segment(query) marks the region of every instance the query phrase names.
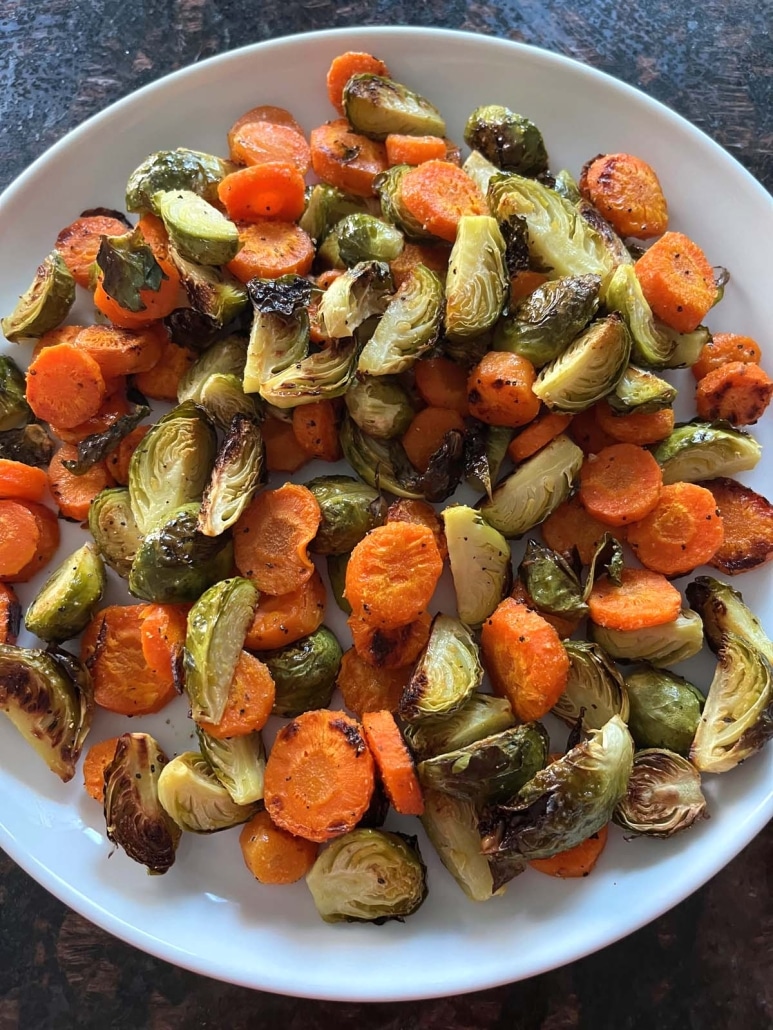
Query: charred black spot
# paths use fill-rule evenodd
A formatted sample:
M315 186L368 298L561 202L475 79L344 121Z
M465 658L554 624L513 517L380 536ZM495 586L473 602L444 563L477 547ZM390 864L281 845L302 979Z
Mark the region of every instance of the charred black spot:
M342 733L348 745L354 750L357 755L361 754L367 749L363 738L357 726L342 718L331 721L330 727Z

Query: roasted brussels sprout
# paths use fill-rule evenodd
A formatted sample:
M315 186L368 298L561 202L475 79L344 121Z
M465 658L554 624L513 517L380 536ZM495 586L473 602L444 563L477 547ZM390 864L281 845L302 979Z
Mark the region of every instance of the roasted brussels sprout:
M563 555L531 539L529 539L524 556L518 568L518 575L526 591L540 612L572 618L581 619L587 615L588 607L584 597L584 590L577 574Z
M309 347L309 324L308 307L312 292L312 286L309 280L297 275L286 275L276 279L253 278L248 285L248 292L254 311L246 362L243 373L244 393L257 393L264 382L306 357Z
M328 576L332 592L338 608L348 616L352 614L352 607L344 596L346 572L350 556L349 554L340 554L338 555L328 555L326 561Z
M629 362L631 350L631 336L621 315L614 313L594 322L556 358L542 368L533 386L533 391L551 410L572 413L586 410L616 387Z
M245 394L241 379L234 374L214 373L205 380L199 389L197 403L205 410L217 427L224 432L228 430L234 418L243 418L253 422L259 419L261 414L261 400L257 394Z
M509 283L505 263L505 242L495 218L487 215L465 215L460 218L456 238L451 252L446 280L446 300L445 323L446 335L452 339L463 340L477 336L493 326L503 311Z
M172 244L183 258L201 265L224 265L234 257L240 248L238 227L211 204L192 191L183 188L158 192L152 199L153 207L163 221Z
M420 659L402 696L399 708L400 716L408 722L431 715L441 715L459 709L480 686L483 676L478 647L470 629L458 619L440 614L434 618L427 646Z
M36 467L47 468L54 453L55 445L42 426L32 423L22 428L10 429L0 433L0 458L19 461Z
M575 726L581 718L584 732L601 729L610 719L617 715L625 722L629 720L629 699L623 679L612 662L598 645L582 641L567 640L563 643L571 662L565 691L551 711L570 726Z
M514 309L498 322L494 334L494 349L520 354L537 367L541 367L559 356L586 327L598 309L598 298L601 281L597 275L566 276L544 283L516 305Z
M357 358L357 346L354 339L334 340L321 350L316 351L261 383L259 392L262 399L277 408L291 408L325 399L332 399L344 395L354 375Z
M413 754L418 761L455 751L484 738L496 735L514 726L516 721L509 700L491 695L475 692L461 707L445 715L429 716L407 724L404 728L404 736Z
M773 644L763 629L759 621L744 602L741 594L731 586L712 577L700 576L686 586L686 595L691 608L695 610L702 620L707 641L714 652L718 653L723 645L725 635L732 632L763 654L773 666Z
M698 689L682 677L650 666L640 669L626 677L625 683L630 705L630 714L627 722L631 733L638 748L662 748L686 756L689 752L706 699Z
M338 475L316 477L305 484L314 495L320 506L322 518L316 535L310 546L311 551L322 554L337 554L348 553L372 529L384 523L388 506L378 492L353 477Z
M666 838L693 825L697 820L706 817L706 801L701 789L700 773L686 759L666 749L652 748L639 751L634 755L633 768L626 793L616 808L613 817L613 821L631 833Z
M235 165L216 156L179 147L175 150L155 152L145 159L129 178L126 190L126 207L129 212L155 212L153 197L161 191L184 190L192 191L211 203L218 203L217 187L225 176L236 169Z
M527 118L500 105L488 105L475 109L468 118L464 132L464 141L474 150L479 152L500 169L515 172L523 176L536 176L548 169L548 156L540 130Z
M190 502L200 500L215 459L216 447L216 433L205 413L192 402L188 401L172 410L155 424L139 444L132 457L129 468L129 489L132 510L140 533L144 535L167 519L171 512Z
M407 430L414 416L414 409L408 394L395 378L384 376L372 376L361 380L353 379L344 397L345 403L350 416L363 432L378 439L387 440L402 436Z
M387 307L393 285L389 266L383 262L365 261L357 264L337 278L322 295L318 311L318 318L323 334L330 339L341 339L353 336L355 330L373 315L382 315Z
M501 170L481 153L473 149L462 166L467 175L473 180L485 197L490 180L493 176L499 174Z
M459 617L462 622L474 628L480 627L496 608L509 588L512 577L510 548L504 536L484 520L480 513L465 505L451 505L442 512Z
M238 336L230 335L208 347L183 374L178 385L178 403L182 404L186 401L200 402L202 388L209 378L214 374L233 375L241 382L244 373L247 356L247 341Z
M16 342L29 338L37 338L60 324L68 313L75 299L75 282L68 268L57 251L53 251L38 268L32 283L18 301L12 313L0 320L3 333L9 341Z
M773 735L773 674L768 658L751 643L732 632L726 632L718 651L718 664L707 695L704 708L689 754L690 760L699 771L718 773L728 771L757 752Z
M182 830L198 833L211 833L238 825L247 821L259 809L256 803L244 805L235 802L204 756L198 752L187 751L174 758L165 765L158 780L158 797L161 805L167 814Z
M383 217L398 228L409 241L437 241L437 237L424 228L423 223L414 217L404 205L401 196L401 184L403 176L410 171L412 166L403 164L391 167L374 178L373 188L379 199Z
M189 613L184 655L185 688L191 704L191 713L194 721L218 723L222 717L235 668L243 647L247 630L252 621L259 594L249 580L234 577L217 583L208 589L198 600Z
M282 648L261 653L261 658L268 667L274 680L276 690L273 714L286 718L293 718L307 711L329 706L342 657L342 650L338 641L332 632L323 626L312 634Z
M511 728L469 744L462 748L426 759L418 764L417 770L422 786L478 803L501 801L512 797L545 766L548 757L549 743L547 732L541 724L535 722Z
M141 294L142 290L158 291L166 276L139 227L120 236L112 237L103 236L96 258L96 264L102 276L102 286L106 294L117 301L123 307L136 313L147 309Z
M351 214L363 213L374 214L374 199L353 196L325 183L316 183L308 192L306 208L298 224L316 243L322 242L330 230L342 219Z
M377 490L386 490L398 496L421 500L424 496L416 480L416 472L408 459L402 446L397 440L379 440L364 433L352 419L347 417L343 419L340 431L340 441L344 456L357 474L370 486Z
M696 363L704 346L712 339L711 334L707 327L699 326L694 332L681 334L667 326L656 318L655 323L658 332L673 342L673 349L664 367L672 369L690 367Z
M564 169L555 174L554 181L552 188L573 205L577 205L582 199L577 182L568 170Z
M262 800L264 791L264 776L266 761L265 749L260 732L253 732L247 735L222 739L213 737L197 725L196 731L201 752L221 785L226 789L232 800L237 806L246 806Z
M331 842L320 854L305 879L317 909L324 922L359 921L382 923L391 919L403 919L417 910L427 895L426 873L415 838L376 829L363 828L353 830Z
M381 219L365 213L354 213L346 216L336 223L326 236L324 241L318 252L319 261L333 268L349 268L362 261L370 261L391 262L402 252L404 245L403 234L396 228Z
M438 276L420 263L408 275L388 305L372 336L363 349L357 365L358 375L380 376L397 374L407 370L437 342L443 308L443 288Z
M589 637L600 646L614 659L624 662L646 661L657 668L667 667L688 659L698 653L703 645L703 629L700 617L688 609L683 609L677 619L663 625L635 630L613 630L589 622Z
M632 359L635 363L652 368L663 368L667 366L676 345L675 338L659 330L632 265L620 265L616 269L611 279L606 293L605 302L608 308L621 314L630 331L632 339Z
M488 854L517 851L527 860L549 857L577 845L608 823L617 804L625 795L633 761L633 741L622 719L616 715L600 729L591 731L589 738L543 769L508 803L487 807L482 816L483 853Z
M89 529L104 561L124 579L128 579L134 559L142 541L131 507L129 489L121 488L107 488L100 492L92 502L89 509Z
M104 808L107 838L122 848L131 859L146 866L150 874L163 874L172 866L181 834L180 828L167 814L159 800L159 780L168 759L154 738L146 733L124 733L119 737L113 759L105 771L105 789Z
M465 478L469 485L485 492L490 499L492 495L493 486L498 479L502 464L507 456L507 450L515 432L511 427L468 423L465 444Z
M26 402L25 393L25 377L14 361L8 356L0 355L0 433L25 425L31 417L30 409Z
M533 457L526 460L496 488L490 499L485 499L480 505L480 512L484 519L507 538L519 537L541 522L568 497L574 485L584 458L582 450L565 434L561 434Z
M150 413L150 408L146 404L136 406L133 411L119 417L103 431L88 436L77 442L77 458L70 460L62 461L62 466L75 475L83 475L96 464L104 459L117 448L121 441L133 431Z
M614 389L605 397L614 414L624 415L634 413L646 414L671 407L677 396L676 388L653 373L629 364Z
M624 242L609 222L605 219L594 205L582 197L576 204L578 210L585 221L599 234L609 253L615 266L623 264L633 265L633 258Z
M695 421L677 425L671 434L653 448L653 455L661 466L664 484L679 482L698 482L722 476L733 476L740 472L753 470L763 454L760 445L751 435L724 422L711 423Z
M66 558L48 578L35 597L26 612L25 623L28 630L43 640L58 643L68 640L77 635L84 629L104 592L106 584L105 569L98 550L93 543L87 543Z
M343 92L344 113L355 131L377 140L384 140L389 134L446 136L445 122L437 108L422 96L405 86L388 78L368 73L360 73L352 76L345 85Z
M214 326L221 327L228 326L247 308L249 301L245 286L224 270L195 263L188 260L173 248L170 248L170 256L180 275L181 282L191 306L195 311L208 318Z
M235 414L217 454L211 475L204 492L199 515L198 530L207 537L217 537L233 526L252 499L264 477L265 450L262 436L258 423L241 414Z
M65 782L72 779L93 716L94 704L91 680L86 668L72 656L64 653L21 648L8 644L0 644L0 708L24 738L57 776Z

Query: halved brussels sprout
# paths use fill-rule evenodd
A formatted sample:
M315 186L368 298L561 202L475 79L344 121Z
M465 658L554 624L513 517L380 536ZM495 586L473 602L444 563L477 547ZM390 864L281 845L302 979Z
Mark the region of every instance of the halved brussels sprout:
M383 217L398 228L409 241L438 241L436 237L425 228L422 222L415 218L402 202L401 193L401 184L403 176L413 167L402 163L389 168L374 179L373 188L379 199Z
M199 389L197 403L204 409L218 428L226 433L234 418L242 418L254 422L261 417L261 400L257 394L245 394L241 378L233 374L214 373L205 380Z
M129 489L121 487L102 490L92 502L89 509L89 529L102 557L106 563L124 579L128 579L135 556L142 543L142 537L137 527L131 507Z
M673 343L673 349L664 367L673 369L686 367L690 367L696 363L704 346L712 339L711 334L707 327L699 326L694 332L681 334L667 326L656 318L655 323L658 333L670 339Z
M181 833L180 828L168 815L159 801L159 781L168 759L156 740L148 733L124 733L119 737L113 759L105 770L105 789L104 808L107 838L122 848L131 859L146 866L150 874L164 874L173 864Z
M414 416L414 409L408 394L399 382L391 377L378 375L359 380L355 378L351 383L344 397L345 404L352 419L365 433L378 439L387 440L402 436L407 430Z
M494 334L494 349L519 354L537 367L541 367L559 356L586 327L597 311L601 280L596 274L563 277L542 284L497 323Z
M501 601L508 589L512 578L510 547L502 534L486 522L479 512L465 505L453 505L446 508L442 514L459 617L462 622L474 628L480 627Z
M541 132L533 122L503 106L487 105L475 109L468 118L464 131L464 141L473 149L479 152L500 169L515 172L524 176L536 176L548 170L548 157Z
M700 576L686 586L686 595L692 609L696 611L702 620L707 641L714 652L719 652L723 645L726 634L733 633L761 652L773 666L773 645L757 618L745 603L741 594L731 586L712 577Z
M180 275L181 282L192 308L209 319L216 326L228 326L248 307L249 299L245 286L224 270L195 263L186 259L182 254L170 247L169 254Z
M699 819L707 817L705 797L702 792L700 775L687 759L666 749L652 748L639 751L634 755L633 767L626 794L615 809L613 820L629 832L660 838L667 838L679 831L690 827Z
M389 134L446 136L445 122L437 108L422 96L402 84L385 77L369 73L359 73L352 76L345 85L343 92L344 113L355 131L376 140L384 140Z
M653 368L662 368L667 366L676 345L676 339L660 330L656 323L653 315L632 265L620 265L616 269L609 283L605 298L606 305L609 309L620 313L628 327L632 338L632 359L638 364Z
M191 704L191 714L195 722L219 722L223 714L235 668L243 647L247 630L253 619L259 593L249 580L235 577L217 583L208 589L197 601L189 613L184 655L185 688Z
M144 404L135 406L133 411L119 417L103 431L88 436L77 442L77 455L75 459L62 461L62 466L75 475L83 475L96 464L102 461L117 448L123 439L131 433L150 412L150 408Z
M341 339L353 336L355 330L373 315L382 315L387 308L393 286L389 265L378 261L365 261L357 264L337 278L322 295L319 305L318 318L323 335L332 339Z
M478 423L467 427L465 443L465 478L469 485L485 492L490 499L493 487L497 480L502 466L507 456L508 448L515 432L511 427L490 425Z
M158 291L163 280L167 277L138 227L120 236L102 237L95 263L102 277L102 286L106 294L129 311L139 312L147 309L140 292L144 290Z
M264 382L306 357L309 347L309 322L308 307L312 293L312 285L309 280L297 275L286 275L276 279L253 278L248 285L248 292L254 311L246 362L243 373L243 385L245 393L257 393Z
M14 361L8 356L0 355L0 432L4 432L26 424L32 415L25 396L25 377Z
M312 492L319 503L322 517L316 536L309 546L312 551L321 554L339 554L351 552L355 545L372 529L384 523L387 511L387 504L378 492L352 477L340 475L327 475L310 480L305 485Z
M77 636L85 627L103 595L106 585L104 564L94 543L87 543L64 560L49 577L36 595L26 612L25 623L29 631L44 640L59 643Z
M225 176L237 169L235 165L216 156L183 148L173 150L159 151L148 156L129 177L126 190L126 207L129 212L155 212L153 197L161 191L182 190L192 191L211 203L218 203L217 187Z
M626 677L625 683L630 705L630 715L627 721L631 733L638 748L662 748L687 756L694 738L705 702L703 693L682 677L650 666L640 669Z
M584 597L584 590L577 574L563 555L530 539L523 558L518 568L518 575L526 591L540 612L572 618L581 619L587 615L588 607Z
M479 335L492 327L502 313L509 285L505 261L505 242L495 218L487 215L463 215L459 221L457 235L451 251L446 281L446 300L445 325L446 335L452 339L463 340Z
M645 661L658 668L671 666L692 657L700 651L703 645L703 626L699 616L688 609L682 609L676 619L663 625L635 630L612 630L590 622L588 628L589 636L617 661L628 662Z
M342 420L340 431L340 441L344 456L357 474L369 485L378 491L386 490L399 496L415 499L423 499L424 495L418 488L417 475L398 440L379 440L364 433L351 418L347 417Z
M173 511L190 502L200 500L215 459L216 449L216 433L206 414L192 402L188 401L173 409L151 428L134 452L129 467L129 488L132 510L140 533L144 535L167 519Z
M401 920L416 911L427 895L426 872L415 838L396 833L367 828L353 830L334 840L321 852L307 876L306 881L318 912L325 922L358 921L381 923L391 919Z
M512 797L546 765L549 749L549 737L542 724L534 722L514 727L474 742L462 748L426 759L418 764L417 770L422 786L478 803L501 801Z
M601 214L593 204L583 198L576 202L578 210L583 218L599 235L607 248L613 262L616 266L621 264L632 265L633 259L624 242L611 225Z
M478 647L471 630L458 619L440 614L434 617L427 647L420 658L400 701L399 710L401 717L407 721L413 721L428 716L442 715L460 708L480 686L483 676Z
M233 526L250 502L264 478L265 447L259 425L253 420L238 413L233 418L217 454L209 481L204 491L198 522L199 531L209 537L217 537Z
M677 388L651 372L629 364L613 390L605 397L614 414L624 415L636 412L641 414L650 413L671 407L677 396Z
M333 339L323 350L316 351L261 383L259 393L262 399L277 408L291 408L325 399L332 399L344 395L355 373L358 347L354 339Z
M579 844L608 823L618 803L625 795L633 763L633 741L621 717L616 715L600 729L591 731L589 738L543 769L508 803L492 806L485 811L481 820L484 854L517 851L527 860L549 857Z
M613 663L598 645L582 641L566 640L564 645L570 660L569 674L564 692L552 709L553 714L569 725L574 727L581 718L584 732L600 729L617 714L627 724L629 715L629 699L623 679Z
M436 274L420 264L411 270L388 305L373 334L361 352L357 366L358 375L383 376L397 374L407 370L437 342L443 309L443 286Z
M483 195L486 195L491 178L502 170L477 150L473 149L461 167L478 187Z
M477 741L500 733L513 727L516 722L509 700L491 695L475 692L461 707L446 715L428 716L404 726L404 736L416 760L419 761L463 748Z
M214 374L233 375L241 382L244 373L247 356L247 341L239 336L230 335L207 348L183 374L179 382L177 395L180 405L186 401L200 402L202 389L207 380Z
M55 449L55 445L42 426L32 423L22 428L12 429L0 433L0 458L19 461L36 467L45 468L49 465Z
M93 692L88 671L75 657L62 652L27 649L8 644L0 644L0 708L23 737L61 780L66 783L74 776L84 741L91 725L94 708Z
M631 352L631 336L622 317L617 312L595 321L556 358L542 368L533 386L533 391L551 410L572 413L584 411L614 389L628 365Z
M285 718L293 718L309 710L328 707L334 690L342 655L340 644L332 632L323 626L312 634L282 648L261 653L261 660L268 666L275 683L275 698L273 714Z
M718 652L718 664L707 695L704 708L689 754L690 760L699 771L718 773L728 771L757 752L773 735L773 673L768 658L752 644L731 632L726 632Z
M664 484L680 482L698 482L722 476L731 477L742 471L749 471L756 467L762 455L762 447L751 435L724 422L707 422L696 421L677 425L669 436L655 446L651 451L662 468Z
M561 434L535 455L525 461L497 487L490 499L484 499L479 509L484 519L507 538L517 538L540 523L568 497L577 479L584 457L582 450L565 434Z
M365 213L354 213L346 216L336 223L326 236L324 241L318 251L318 257L323 264L332 268L349 268L362 261L372 261L391 262L402 252L404 245L403 235L397 228L381 219Z
M568 170L563 169L555 174L554 179L553 189L572 204L577 205L582 199L576 180Z
M37 338L60 324L67 315L75 299L75 281L59 253L55 249L38 268L31 284L18 301L12 313L0 320L3 333L10 342L17 342L30 338Z
M244 823L259 809L256 803L244 805L235 802L204 756L198 752L186 751L169 761L162 770L158 783L158 797L161 805L170 818L183 830L196 833L212 833Z
M329 231L342 219L348 215L359 213L375 214L373 198L365 198L353 196L325 183L316 183L308 192L306 208L298 224L317 244L324 240Z
M338 555L328 555L326 561L328 576L332 592L338 608L348 616L352 614L352 608L345 596L345 587L346 571L351 554L340 554Z
M266 752L260 732L255 732L242 736L227 738L215 738L198 726L196 732L201 752L221 785L226 789L232 800L237 806L247 806L263 799L264 791L264 776L266 761Z
M238 227L211 204L193 191L182 188L158 192L152 199L153 207L163 221L172 245L183 258L201 265L224 265L235 257L240 247Z

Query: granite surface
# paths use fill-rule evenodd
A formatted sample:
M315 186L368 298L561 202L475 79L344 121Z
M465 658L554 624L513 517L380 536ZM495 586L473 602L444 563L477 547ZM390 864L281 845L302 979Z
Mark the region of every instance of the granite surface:
M248 991L178 970L113 939L58 903L0 852L0 1030L59 1028L248 1028L402 1030L760 1030L773 1026L773 902L773 827L769 827L722 872L681 905L632 936L584 960L524 982L466 996L410 1004L368 1005L311 1002ZM770 0L703 0L633 0L624 6L611 0L501 0L497 2L439 2L295 0L262 4L225 0L0 0L0 188L78 122L160 75L228 49L290 33L361 24L419 24L469 30L530 43L580 59L638 87L677 110L723 145L769 189L773 187L773 50Z

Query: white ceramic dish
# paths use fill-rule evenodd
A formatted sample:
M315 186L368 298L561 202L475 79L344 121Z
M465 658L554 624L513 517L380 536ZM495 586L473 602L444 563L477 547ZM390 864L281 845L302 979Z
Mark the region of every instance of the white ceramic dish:
M424 844L430 879L430 899L404 924L327 926L318 919L304 883L284 888L259 887L243 866L234 830L206 838L185 836L170 874L152 878L120 853L111 854L99 807L84 796L80 783L59 784L4 721L0 724L0 845L47 889L92 921L141 949L203 974L274 992L343 1000L398 1000L458 993L523 978L576 959L629 933L677 903L718 871L760 830L773 813L773 748L706 786L713 818L674 840L625 842L616 832L592 878L566 883L529 871L511 885L505 897L480 906L467 900ZM223 55L150 85L82 125L38 160L0 199L0 311L8 313L59 229L86 207L121 207L126 176L151 151L180 145L222 153L227 128L244 110L263 102L289 107L307 130L332 116L323 87L331 57L347 49L371 50L387 61L395 76L434 99L448 119L450 136L460 141L466 114L479 103L502 102L534 119L545 134L553 167L578 171L585 160L599 152L629 150L650 160L661 177L672 210L672 225L699 240L713 262L729 267L733 277L725 299L709 320L711 328L748 333L766 344L773 319L767 257L773 226L771 196L717 145L670 111L623 84L564 58L490 38L441 31L397 28L335 31L278 40ZM181 699L161 715L130 724L154 732L169 753L191 747L190 725ZM764 571L736 581L771 632L773 613ZM100 713L92 740L127 729L126 721ZM84 538L78 527L66 527L63 549ZM761 469L743 479L765 493ZM770 418L755 434L770 443ZM711 669L707 663L699 673L705 686ZM29 601L35 583L19 592Z

